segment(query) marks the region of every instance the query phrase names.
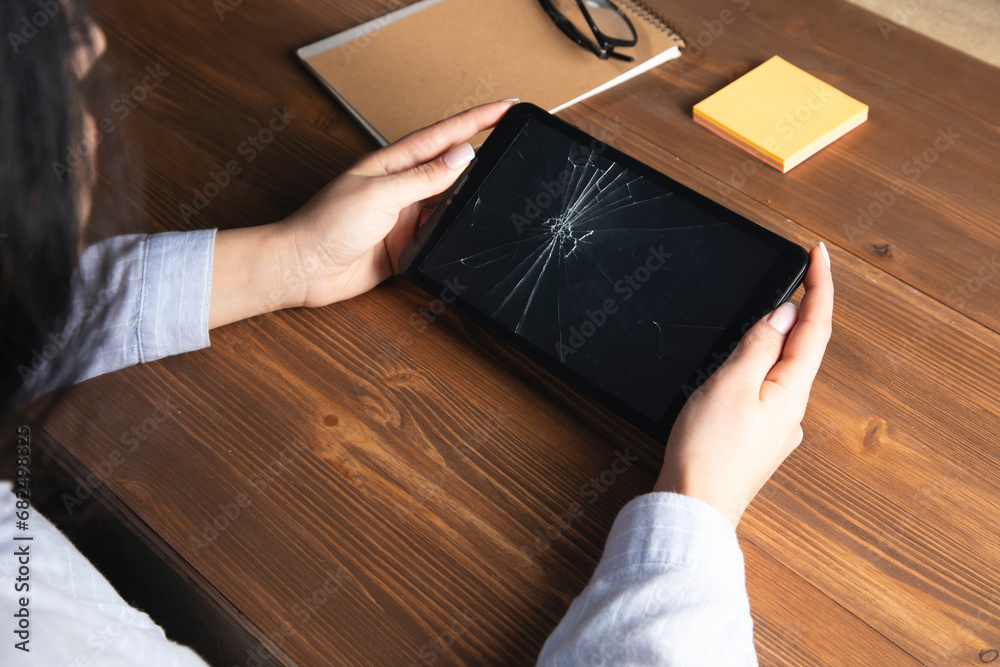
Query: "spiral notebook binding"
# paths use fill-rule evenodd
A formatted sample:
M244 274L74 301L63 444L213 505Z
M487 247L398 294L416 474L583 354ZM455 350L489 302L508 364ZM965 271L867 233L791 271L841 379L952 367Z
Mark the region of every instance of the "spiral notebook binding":
M625 9L635 15L641 20L649 24L655 29L668 34L678 39L683 43L684 41L680 34L674 29L664 17L642 0L624 0L622 4Z

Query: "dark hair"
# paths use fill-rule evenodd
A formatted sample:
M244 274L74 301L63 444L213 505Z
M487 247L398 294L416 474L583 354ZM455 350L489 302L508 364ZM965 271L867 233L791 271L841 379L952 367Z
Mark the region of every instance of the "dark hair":
M54 336L65 336L73 275L84 243L109 234L107 228L117 226L114 216L100 215L97 192L93 193L95 207L86 234L81 231L75 200L96 178L88 159L79 160L80 148L85 156L97 148L85 145L83 109L104 93L108 73L97 65L86 83L78 80L73 68L73 55L76 45L94 48L90 41L90 22L82 1L3 0L0 4L0 35L6 35L0 51L0 272L0 414L5 414L13 405L26 381L47 385L56 377L61 385L74 380L77 360L62 341L58 354L47 354ZM86 330L72 332L76 341L86 338ZM103 318L99 312L88 321L95 323Z

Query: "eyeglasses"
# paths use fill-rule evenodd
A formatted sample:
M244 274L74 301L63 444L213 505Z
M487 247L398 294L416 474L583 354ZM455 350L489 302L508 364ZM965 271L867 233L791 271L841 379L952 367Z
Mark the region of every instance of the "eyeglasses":
M629 62L633 61L633 57L613 51L617 47L631 47L637 43L637 35L634 27L629 19L618 7L608 0L576 0L592 32L596 42L590 39L578 29L574 23L556 8L551 0L539 0L545 12L560 30L579 45L590 50L602 60L611 57Z

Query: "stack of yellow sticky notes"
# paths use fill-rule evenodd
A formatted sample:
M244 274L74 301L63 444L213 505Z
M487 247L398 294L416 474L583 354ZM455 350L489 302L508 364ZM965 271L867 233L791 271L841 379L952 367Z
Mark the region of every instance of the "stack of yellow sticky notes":
M784 173L867 120L868 106L848 96L775 55L769 60L696 105L694 109L694 120L720 136L749 152Z

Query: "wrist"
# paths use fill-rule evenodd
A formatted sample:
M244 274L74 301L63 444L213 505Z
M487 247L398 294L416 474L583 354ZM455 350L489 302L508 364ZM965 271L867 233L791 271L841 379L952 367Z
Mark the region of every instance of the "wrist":
M268 294L269 301L275 306L272 310L301 307L305 305L308 286L306 279L306 272L303 268L302 256L298 244L294 226L286 220L269 225L270 246L277 269L276 274Z
M712 507L725 517L735 530L741 518L745 507L737 507L725 493L718 493L709 488L703 488L691 483L680 470L668 469L665 465L653 487L653 492L669 492L697 499Z
M304 290L293 237L285 224L276 223L261 226L219 231L216 236L213 260L211 297L209 316L209 329L300 304Z

